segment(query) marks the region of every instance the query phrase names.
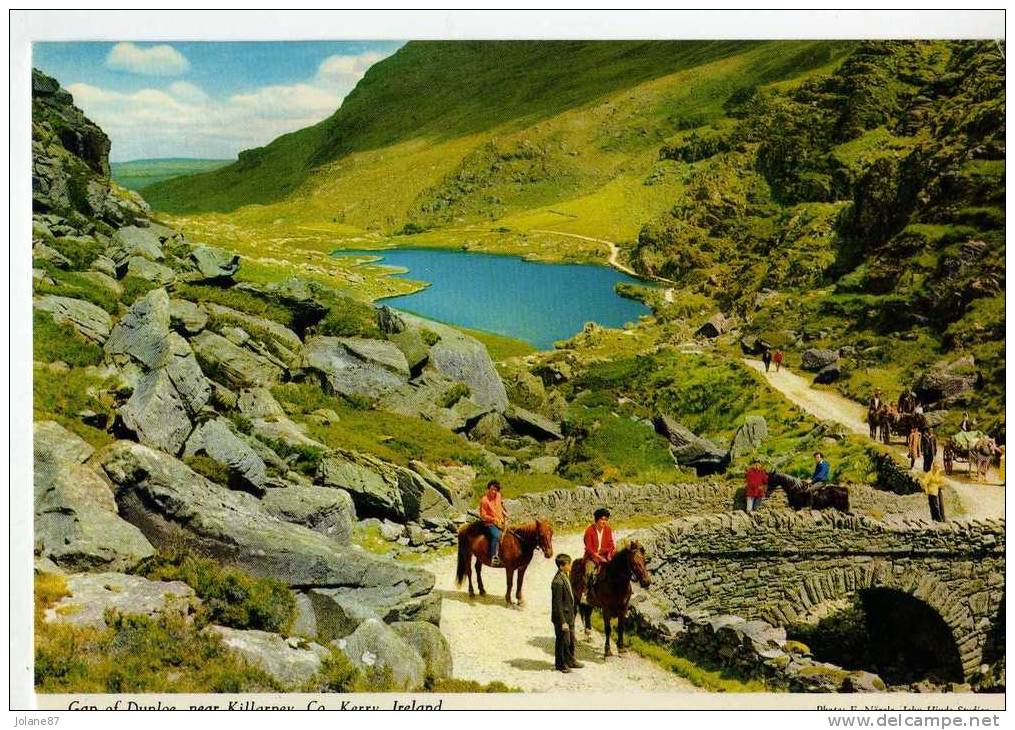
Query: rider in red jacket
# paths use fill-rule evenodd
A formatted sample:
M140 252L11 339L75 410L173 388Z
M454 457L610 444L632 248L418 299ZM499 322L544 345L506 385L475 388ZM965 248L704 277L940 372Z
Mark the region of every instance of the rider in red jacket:
M610 561L615 553L615 545L611 529L608 523L611 513L605 508L600 508L595 511L593 524L589 525L584 534L584 544L585 550L584 557L587 562L597 567Z

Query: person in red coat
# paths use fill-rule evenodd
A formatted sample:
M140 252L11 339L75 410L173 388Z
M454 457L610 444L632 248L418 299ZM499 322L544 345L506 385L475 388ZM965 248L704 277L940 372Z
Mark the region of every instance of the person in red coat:
M613 558L615 551L615 545L611 529L609 525L610 511L605 508L599 508L594 513L594 522L586 528L584 535L584 551L586 585L591 588L594 578L598 575L600 566L604 565Z
M768 483L768 474L764 470L760 462L754 461L746 472L745 477L746 482L745 493L746 510L749 512L753 511L760 506L761 502L766 496L766 487Z

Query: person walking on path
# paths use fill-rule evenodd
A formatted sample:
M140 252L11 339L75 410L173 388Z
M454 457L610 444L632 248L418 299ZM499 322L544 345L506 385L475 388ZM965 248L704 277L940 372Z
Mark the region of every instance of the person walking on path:
M766 495L766 487L768 483L768 475L763 468L759 461L754 461L747 470L745 476L746 483L745 492L746 511L751 512L759 508Z
M913 426L910 433L907 438L907 446L910 459L910 469L913 469L917 461L921 455L920 446L921 448L921 435L916 426Z
M935 436L932 429L928 427L923 433L920 440L920 449L923 459L923 472L930 472L935 460L937 449L937 444Z
M766 372L769 372L770 366L773 358L772 353L770 349L766 347L763 351L762 356L762 360L764 364Z
M925 475L922 479L922 483L924 490L927 495L932 520L942 522L946 520L945 512L943 503L942 488L944 484L944 479L940 472L940 467L934 463L930 472Z
M506 525L506 513L501 496L501 487L498 481L492 479L487 486L487 492L481 500L479 508L480 517L487 531L490 541L490 559L492 567L500 567L501 563L499 555L499 548L501 537Z
M555 560L558 570L551 583L551 620L553 624L555 636L555 670L568 673L575 668L583 668L582 664L576 661L574 637L576 610L576 603L569 577L572 562L570 556L562 553L557 555Z
M779 372L783 363L784 359L784 354L781 349L777 349L774 353L772 357L772 361L774 362L776 368L776 372Z

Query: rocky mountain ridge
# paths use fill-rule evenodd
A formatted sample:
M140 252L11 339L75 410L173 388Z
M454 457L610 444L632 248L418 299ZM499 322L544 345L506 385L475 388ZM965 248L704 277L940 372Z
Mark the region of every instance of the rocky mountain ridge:
M83 626L95 621L95 606L162 616L166 602L150 598L166 591L131 573L152 556L184 552L284 584L293 592L302 644L270 632L209 626L224 642L287 687L299 687L326 663L329 641L362 671L388 670L398 687L412 688L450 675L450 654L438 630L440 606L431 573L352 544L354 527L366 518L411 545L431 548L452 543L472 494L438 475L441 465L415 462L406 467L351 449L329 447L306 434L307 426L290 418L270 389L288 381L465 433L496 418L498 431L543 418L510 407L504 386L483 344L451 328L383 308L375 311L296 279L266 286L235 282L242 263L235 254L188 241L179 232L152 222L145 203L108 182L108 138L79 112L55 81L36 72L33 77L36 147L33 252L37 349L50 345L65 357L44 357L36 363L36 380L77 372L88 378L85 409L34 425L36 572L68 575L69 596L43 620ZM202 599L166 584L183 604L182 616L191 616ZM210 291L247 305L247 312L204 299ZM87 613L65 608L83 601L96 602ZM96 583L124 585L123 591L101 591ZM489 463L503 467L494 453L486 452ZM325 421L338 415L324 411L314 416Z

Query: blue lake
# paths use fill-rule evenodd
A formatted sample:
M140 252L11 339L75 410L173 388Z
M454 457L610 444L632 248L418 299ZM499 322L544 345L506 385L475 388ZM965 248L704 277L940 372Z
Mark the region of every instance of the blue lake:
M610 267L597 265L553 264L530 262L517 257L439 249L405 249L375 251L335 251L334 256L381 256L380 264L408 269L408 273L397 276L430 283L430 287L413 294L387 298L384 303L428 318L460 326L502 334L525 341L540 349L550 349L555 341L570 338L591 321L610 327L620 327L650 312L643 303L618 296L613 287L619 282L644 283Z

